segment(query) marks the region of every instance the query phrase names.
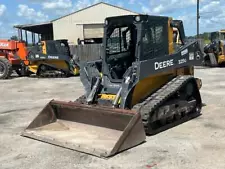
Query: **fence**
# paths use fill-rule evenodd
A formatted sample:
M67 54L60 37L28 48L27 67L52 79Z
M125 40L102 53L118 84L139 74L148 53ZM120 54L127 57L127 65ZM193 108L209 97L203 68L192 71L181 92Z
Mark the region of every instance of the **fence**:
M98 59L100 59L102 52L101 53L102 44L86 44L84 45L70 45L71 54L74 55L76 55L79 59L81 61L90 61Z
M102 51L102 44L87 44L83 45L70 45L71 54L74 55L76 55L79 59L81 61L90 61L100 59L100 58L102 54L101 49ZM201 50L203 51L204 46L205 44L203 39L198 39L200 46Z

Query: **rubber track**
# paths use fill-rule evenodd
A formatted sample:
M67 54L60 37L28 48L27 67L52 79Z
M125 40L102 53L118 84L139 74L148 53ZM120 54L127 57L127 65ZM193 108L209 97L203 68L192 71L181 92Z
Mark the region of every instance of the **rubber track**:
M160 128L150 131L149 130L149 118L152 113L150 112L153 112L163 104L167 99L173 95L178 91L186 84L191 80L195 80L193 76L185 75L183 76L178 76L166 84L153 94L145 99L145 100L135 105L132 109L133 111L140 112L142 116L142 121L145 128L146 133L151 135L156 134L162 131L172 127L189 120L198 116L199 116L199 114L194 113L181 118L181 119L169 124L164 125L166 126L161 126ZM85 98L87 98L83 95L74 101L81 104L85 104Z
M180 90L182 86L184 86L186 83L194 78L193 76L185 75L183 76L179 76L173 79L157 91L142 102L135 105L132 109L133 110L141 113L142 117L142 119L145 129L146 133L150 134L154 134L154 132L152 133L148 130L150 124L149 123L150 115L158 108L170 97Z
M67 78L68 76L63 73L46 73L39 75L38 78Z

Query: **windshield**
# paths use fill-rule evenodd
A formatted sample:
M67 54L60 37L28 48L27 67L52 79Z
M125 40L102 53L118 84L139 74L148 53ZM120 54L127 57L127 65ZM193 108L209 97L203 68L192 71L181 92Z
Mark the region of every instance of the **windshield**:
M221 40L225 40L225 32L221 32Z
M211 35L211 41L219 40L219 32L212 32Z
M132 64L132 63L135 59L135 52L137 33L136 27L133 23L128 25L110 27L107 29L106 44L106 59L112 79L122 79L123 75L126 71Z
M66 43L59 41L52 41L54 42L50 42L47 44L48 54L52 54L61 55L59 54L64 55L69 55L70 53L69 54L69 49L67 45L66 44Z
M107 54L110 55L118 53L126 52L130 49L128 49L131 42L131 30L127 27L116 27L118 28L114 28L112 32L107 38Z
M225 32L212 32L211 35L211 41L224 40L225 40Z

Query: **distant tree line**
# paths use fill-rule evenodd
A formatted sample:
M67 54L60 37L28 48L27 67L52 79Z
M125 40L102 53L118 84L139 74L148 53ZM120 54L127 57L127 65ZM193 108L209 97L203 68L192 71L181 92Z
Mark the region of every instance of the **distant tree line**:
M199 34L199 38L201 39L208 40L210 39L210 33L208 32L204 32L206 33ZM191 38L189 39L196 38L197 38L197 35L193 35L195 36L189 36L187 37L188 39Z
M19 39L18 36L15 35L11 37L10 40L14 40L17 41Z
M204 40L205 43L209 43L210 41L210 32L205 32L201 34L199 34L199 38L201 39L205 39ZM196 39L197 37L197 35L193 35L195 36L187 36L188 39Z

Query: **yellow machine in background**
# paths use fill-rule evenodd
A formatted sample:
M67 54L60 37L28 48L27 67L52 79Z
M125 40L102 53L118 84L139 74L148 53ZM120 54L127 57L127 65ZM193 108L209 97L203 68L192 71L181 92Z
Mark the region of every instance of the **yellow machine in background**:
M204 58L204 65L206 66L215 67L220 66L224 66L225 64L225 30L219 30L221 31L213 32L210 35L210 37L211 43L206 45L204 48L205 57Z
M186 42L182 21L178 20L173 20L169 17L142 15L129 15L106 18L104 27L103 50L102 60L80 63L80 78L86 93L74 102L67 102L54 100L50 101L34 120L30 124L21 135L56 145L101 157L109 157L142 143L146 140L146 135L153 135L195 117L199 116L201 112L202 104L201 96L199 91L201 87L201 80L194 77L194 70L193 66L202 62L203 56L199 46L198 41ZM179 48L174 48L173 33L173 27L178 29L181 44Z
M79 67L75 60L74 61L71 55L69 46L67 40L49 40L47 41L43 41L37 45L36 45L30 49L28 55L27 60L29 61L28 68L30 72L39 76L43 76L52 75L54 76L59 75L71 76L72 75L79 75Z

